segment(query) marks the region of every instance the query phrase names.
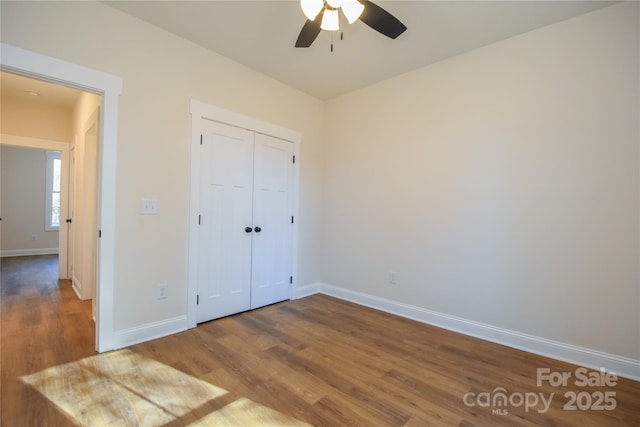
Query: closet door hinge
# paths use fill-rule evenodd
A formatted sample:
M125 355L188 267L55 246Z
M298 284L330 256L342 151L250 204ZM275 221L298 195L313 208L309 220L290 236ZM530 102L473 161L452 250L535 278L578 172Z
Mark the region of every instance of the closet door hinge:
M98 238L101 238L101 234L102 234L101 230L98 230Z
M293 278L294 277L290 276L290 284L294 283L293 282Z
M293 225L294 221L294 216L291 216L291 222Z
M203 135L201 135L200 140L200 145L204 144L203 143Z
M196 303L198 306L199 302L199 296L197 293L197 298Z
M201 215L199 215L198 218L198 224L201 225Z
M294 165L296 161L296 157L294 154L293 156L293 163Z

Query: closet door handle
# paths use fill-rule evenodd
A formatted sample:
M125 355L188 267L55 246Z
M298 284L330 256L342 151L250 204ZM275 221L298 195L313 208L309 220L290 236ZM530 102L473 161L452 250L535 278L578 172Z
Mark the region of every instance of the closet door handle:
M248 233L252 232L252 228L247 226L247 228L246 226L244 230L247 234Z
M261 227L257 226L259 227L255 227L255 229L254 229L256 233L262 232L261 231Z

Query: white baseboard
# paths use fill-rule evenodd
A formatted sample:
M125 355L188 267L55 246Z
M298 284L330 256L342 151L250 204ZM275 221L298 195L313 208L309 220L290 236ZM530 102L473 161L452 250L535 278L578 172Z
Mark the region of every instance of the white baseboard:
M74 275L71 280L72 282L72 288L77 296L80 300L83 300L81 289L82 288L81 284L78 279Z
M13 257L24 256L47 255L53 255L59 253L59 249L57 248L48 248L28 249L8 250L4 250L0 251L0 257Z
M118 349L159 338L187 330L187 320L186 315L147 324L114 332L113 336L112 349Z
M321 293L321 289L323 285L319 283L314 284L306 285L295 289L293 299L298 299L313 295L319 293Z
M640 361L526 334L473 321L406 304L391 300L370 295L323 283L316 283L296 289L296 298L301 298L318 293L324 294L428 324L529 352L590 368L597 369L603 368L620 376L638 381L640 381Z

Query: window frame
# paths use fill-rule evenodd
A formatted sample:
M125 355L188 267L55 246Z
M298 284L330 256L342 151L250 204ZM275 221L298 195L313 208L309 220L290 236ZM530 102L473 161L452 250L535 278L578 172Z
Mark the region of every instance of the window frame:
M54 150L46 150L46 165L45 210L45 231L59 231L60 227L60 223L57 226L52 224L53 218L53 194L56 193L53 188L54 181L53 177L54 171L54 160L59 160L61 169L62 169L62 152ZM60 173L60 188L62 184L61 179L62 173ZM61 187L59 191L56 192L61 195Z

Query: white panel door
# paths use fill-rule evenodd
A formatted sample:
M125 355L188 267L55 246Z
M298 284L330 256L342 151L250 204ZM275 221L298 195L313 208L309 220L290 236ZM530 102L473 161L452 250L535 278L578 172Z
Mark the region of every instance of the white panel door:
M252 281L251 308L260 307L290 298L292 266L293 218L293 144L276 138L256 133L255 137L254 190L253 221L254 227L252 257Z
M203 120L203 132L200 163L200 214L198 264L198 295L197 322L202 322L247 310L251 308L251 242L253 233L245 231L247 227L252 228L253 170L253 132L230 126Z

